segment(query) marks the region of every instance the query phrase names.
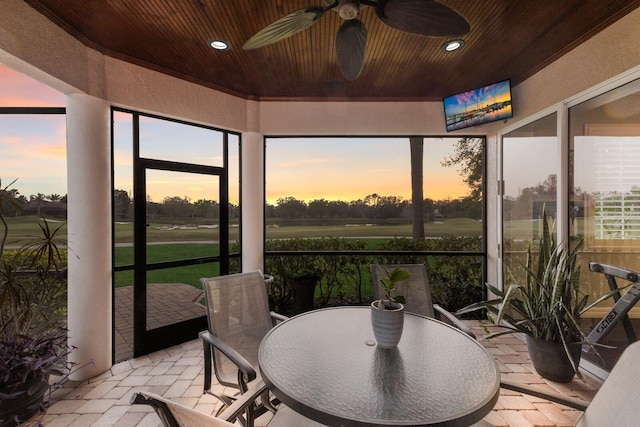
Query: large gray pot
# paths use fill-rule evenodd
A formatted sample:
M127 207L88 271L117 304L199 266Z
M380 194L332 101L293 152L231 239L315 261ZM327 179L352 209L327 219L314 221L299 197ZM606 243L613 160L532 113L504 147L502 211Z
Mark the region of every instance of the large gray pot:
M563 383L570 382L575 375L575 371L569 359L562 343L550 342L537 339L527 335L526 338L527 348L533 365L537 373L544 378L557 382ZM581 343L569 343L569 350L576 367L578 366L581 358Z
M315 277L310 277L306 278L301 278L292 280L291 285L293 290L294 306L294 310L296 314L304 313L313 309L315 289L317 284L318 279Z
M4 399L0 400L0 425L7 427L13 427L18 425L13 421L13 417L17 417L21 422L26 421L39 412L46 393L49 389L48 379L49 379L48 373L44 379L40 378L31 378L15 390L7 390L0 386L0 393L23 392L12 399Z
M403 304L392 302L392 309L384 309L378 307L379 299L371 303L371 315L373 332L379 348L391 348L396 347L402 336L404 321L404 308Z

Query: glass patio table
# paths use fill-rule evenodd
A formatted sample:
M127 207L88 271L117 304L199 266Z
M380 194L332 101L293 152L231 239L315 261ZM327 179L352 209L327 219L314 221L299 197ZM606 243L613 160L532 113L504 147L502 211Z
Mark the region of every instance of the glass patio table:
M432 426L468 426L480 420L489 413L498 399L500 378L499 370L491 354L474 339L447 324L415 314L405 313L404 331L398 346L392 349L377 348L371 324L369 307L336 307L307 312L284 321L269 331L261 343L259 351L259 364L262 377L269 388L287 406L313 420L331 426Z

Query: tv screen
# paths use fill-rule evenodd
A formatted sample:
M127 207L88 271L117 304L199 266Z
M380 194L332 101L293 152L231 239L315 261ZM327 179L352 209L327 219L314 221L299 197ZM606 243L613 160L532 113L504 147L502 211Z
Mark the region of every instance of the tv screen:
M451 131L501 120L513 117L510 78L493 84L465 92L443 98L447 131Z

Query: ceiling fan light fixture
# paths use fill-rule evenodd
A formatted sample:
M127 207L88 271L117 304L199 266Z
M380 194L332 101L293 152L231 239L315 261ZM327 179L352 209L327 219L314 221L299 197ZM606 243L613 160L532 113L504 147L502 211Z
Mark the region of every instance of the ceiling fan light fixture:
M344 21L336 34L335 41L336 60L343 76L350 81L355 80L363 69L367 39L367 31L364 24L358 17L362 6L375 7L375 13L380 21L391 28L409 33L427 37L461 37L470 31L470 25L466 18L451 8L435 0L323 0L324 6L310 6L290 13L274 21L250 37L243 46L243 50L251 50L278 42L309 28L320 20L325 13L330 10L337 12ZM464 42L458 38L456 48L462 47ZM443 48L447 51L456 50L453 48Z
M442 46L442 50L446 52L452 52L459 49L463 46L464 46L464 40L460 39L455 39L457 40L452 40L447 42Z
M230 44L223 40L217 39L213 39L208 41L208 46L213 49L217 51L226 51L231 49Z
M340 17L344 20L351 20L357 18L359 11L359 4L356 2L344 2L339 6L339 10L338 12Z

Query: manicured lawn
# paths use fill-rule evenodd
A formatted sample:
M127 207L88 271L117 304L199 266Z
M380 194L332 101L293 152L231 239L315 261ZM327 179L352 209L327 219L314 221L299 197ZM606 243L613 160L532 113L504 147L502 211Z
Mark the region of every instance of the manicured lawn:
M351 223L347 220L340 224L320 225L309 224L299 225L287 225L286 221L280 220L277 225L268 225L266 233L268 238L338 237L410 237L412 232L410 224L384 224L374 225ZM214 228L207 228L205 224L198 228L180 229L167 227L171 224L152 223L146 229L148 242L183 242L187 241L216 242L219 238L218 230ZM482 222L464 218L456 218L447 220L425 223L425 230L427 237L436 237L444 235L479 235L482 231ZM9 226L9 241L40 235L36 216L23 216L25 217L8 218ZM114 228L115 244L126 244L133 242L133 227L131 223L116 223ZM63 225L60 237L66 239L66 222L55 219L49 220L51 226ZM230 230L230 241L237 241L239 237L239 228L232 226Z
M37 223L43 223L35 216L21 216L17 217L9 217L5 218L8 226L7 246L15 246L34 239L40 237L42 233ZM50 229L53 230L61 226L58 236L59 239L66 241L67 234L66 221L59 219L47 219Z
M219 250L219 245L212 243L185 243L181 244L166 244L148 245L147 250L147 263L152 263L186 259L199 258L217 255ZM147 271L148 283L186 283L199 287L199 278L218 275L219 267L217 263L191 265L189 266ZM117 247L115 253L115 265L120 266L133 264L133 247L127 246L125 247ZM133 271L125 271L116 273L115 280L116 287L132 285L133 281Z
M411 224L376 224L356 223L347 219L342 223L333 223L326 225L316 225L310 222L301 226L299 221L291 221L294 225L287 225L287 221L281 219L276 223L269 219L265 236L270 239L318 237L350 237L357 238L380 237L412 237ZM213 243L219 240L218 230L201 223L200 228L178 229L167 226L171 224L151 223L147 229L147 241L151 243L166 242L200 242ZM478 236L482 234L482 222L467 218L454 218L425 223L425 237L456 236ZM26 240L40 235L36 216L7 218L9 225L8 243ZM540 220L515 220L506 222L504 228L512 239L528 239L541 227ZM115 223L114 231L116 244L130 244L133 240L133 227L131 223ZM60 239L66 239L66 223L58 219L49 219L51 228L61 225ZM230 241L234 242L239 240L239 228L233 225L230 230ZM578 218L578 229L582 229L582 218Z
M217 263L199 264L191 266L181 267L166 269L147 271L147 283L185 283L201 289L199 278L217 276L219 273L219 268ZM129 270L115 273L115 287L129 286L133 285L133 271Z

